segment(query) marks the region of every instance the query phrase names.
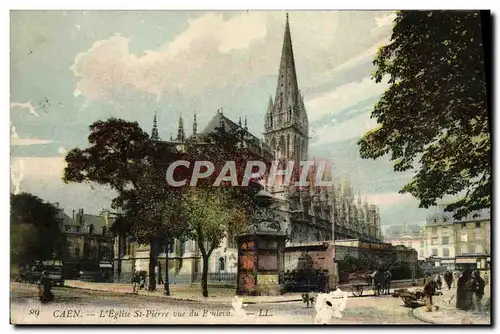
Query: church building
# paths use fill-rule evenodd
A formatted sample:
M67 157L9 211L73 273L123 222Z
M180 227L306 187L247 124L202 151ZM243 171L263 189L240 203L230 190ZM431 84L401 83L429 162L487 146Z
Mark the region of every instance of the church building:
M326 187L319 187L312 184L304 188L285 186L278 181L271 186L265 186L265 190L283 202L281 209L286 218L282 229L288 234L287 247L306 245L340 239L356 239L366 242L380 242L382 238L380 227L380 215L376 206L354 196L354 191L347 180L343 185L339 184ZM237 124L225 116L222 109L218 110L202 132L198 133L196 115L194 115L192 136L186 136L183 117L179 118L178 130L176 138L170 138L168 142L181 148L190 141L196 141L219 127L241 131L243 144L252 152L266 161L278 160L293 161L295 166L299 166L301 161L308 160L309 129L308 118L303 96L299 89L292 44L289 21L287 14L277 85L274 98L270 96L265 116L263 140L249 132L245 120L243 125L240 118ZM166 255L168 251L170 282L189 283L199 282L201 276L202 260L194 240L182 241L177 240L169 249L165 248L159 256L159 270L163 276ZM134 270L148 270L149 260L149 247L117 238L115 245L115 280L127 280ZM209 283L235 281L237 268L237 251L234 236L230 236L211 254L209 266ZM160 140L155 117L152 135L153 139ZM326 170L324 178L331 178L330 171Z

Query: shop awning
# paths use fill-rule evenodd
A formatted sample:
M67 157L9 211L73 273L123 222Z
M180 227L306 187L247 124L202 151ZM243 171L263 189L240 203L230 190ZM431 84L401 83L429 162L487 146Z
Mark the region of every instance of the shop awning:
M476 258L457 258L455 262L457 264L473 264L477 263L477 262Z
M450 264L455 263L455 259L448 259L446 260L441 260L440 263L443 264Z
M112 264L108 263L102 263L98 265L102 268L112 268Z

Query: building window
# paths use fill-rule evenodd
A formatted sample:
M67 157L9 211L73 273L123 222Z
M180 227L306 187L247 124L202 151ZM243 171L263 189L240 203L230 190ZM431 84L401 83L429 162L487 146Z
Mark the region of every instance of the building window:
M437 232L437 227L432 227L432 234L436 234Z
M69 232L70 228L70 226L66 225L65 227L65 231L68 232Z
M107 234L107 228L108 227L104 226L102 228L102 234L105 235Z
M449 237L442 237L442 244L444 245L448 245L449 243Z
M462 255L463 255L467 253L467 246L466 244L462 244L460 247L461 256Z
M481 228L481 223L480 222L476 222L475 225L476 228Z
M443 248L443 257L449 257L449 249L447 248Z
M80 231L80 227L76 227L76 232L79 233Z
M482 254L483 252L483 248L481 244L477 244L476 247L476 253L478 254Z
M466 223L462 223L462 228L466 228Z
M467 242L467 233L462 233L461 236L461 241L463 242Z
M77 246L77 248L75 248L75 257L78 258L80 257L80 250Z
M434 248L433 250L432 248L432 256L438 256L438 249Z

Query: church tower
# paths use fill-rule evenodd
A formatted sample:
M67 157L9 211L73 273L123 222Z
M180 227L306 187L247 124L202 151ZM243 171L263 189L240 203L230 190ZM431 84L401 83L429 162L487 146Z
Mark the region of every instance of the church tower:
M298 87L289 22L287 13L286 18L286 22L277 87L274 99L270 97L266 114L265 123L264 139L267 145L269 145L275 154L275 159L295 160L295 167L299 166L300 161L308 160L308 140L309 131L307 115L304 104L303 98Z

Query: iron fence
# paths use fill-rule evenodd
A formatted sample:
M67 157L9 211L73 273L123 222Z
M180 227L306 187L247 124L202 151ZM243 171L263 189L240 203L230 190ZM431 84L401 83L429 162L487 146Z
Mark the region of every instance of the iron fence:
M208 273L207 280L208 285L236 285L237 279L237 273ZM202 275L201 273L195 273L191 274L187 274L169 275L169 283L173 285L178 284L192 284L201 283ZM132 278L132 273L124 273L114 277L114 282L121 283L130 283ZM164 274L159 277L155 274L155 279L157 283L161 283L161 277L164 281ZM145 280L148 281L149 277Z

